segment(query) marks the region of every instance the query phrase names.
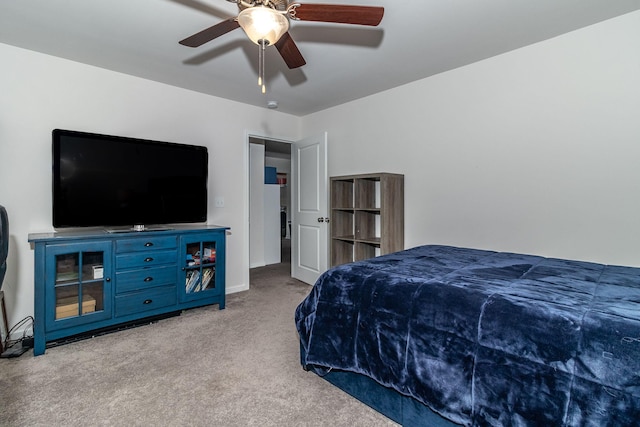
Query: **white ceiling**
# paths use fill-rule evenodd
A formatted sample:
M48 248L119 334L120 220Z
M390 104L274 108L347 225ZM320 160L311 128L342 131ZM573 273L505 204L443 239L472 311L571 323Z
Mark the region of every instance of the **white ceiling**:
M308 65L289 71L274 47L268 48L266 59L267 95L261 94L257 82L258 49L239 28L196 49L178 45L179 40L237 14L237 5L224 0L0 0L0 42L265 108L270 100L278 101L279 111L301 116L478 61L623 14L640 9L640 0L310 0L300 3L328 3L384 6L385 15L379 27L292 21L290 32Z

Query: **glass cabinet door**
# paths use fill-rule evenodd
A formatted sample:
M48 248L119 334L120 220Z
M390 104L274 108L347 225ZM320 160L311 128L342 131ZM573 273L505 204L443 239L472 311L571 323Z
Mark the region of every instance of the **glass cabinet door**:
M187 240L183 242L184 252L184 264L183 271L185 272L184 281L184 295L187 299L196 298L201 294L215 294L220 293L220 287L217 285L216 268L218 240L214 237L210 239L194 240Z
M110 301L108 297L111 293L110 282L110 242L89 244L65 245L52 251L53 262L49 263L51 267L47 273L49 286L47 290L47 299L52 302L48 306L47 320L50 327L62 326L67 327L74 323L81 323L110 317Z

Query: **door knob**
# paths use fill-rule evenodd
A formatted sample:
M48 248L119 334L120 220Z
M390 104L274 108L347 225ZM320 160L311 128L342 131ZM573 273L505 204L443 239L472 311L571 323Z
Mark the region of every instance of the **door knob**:
M320 217L316 220L321 223L324 222L324 218L322 217Z

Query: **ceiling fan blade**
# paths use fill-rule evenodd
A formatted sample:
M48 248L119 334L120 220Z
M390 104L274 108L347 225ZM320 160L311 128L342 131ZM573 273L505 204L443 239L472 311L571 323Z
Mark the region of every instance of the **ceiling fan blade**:
M182 40L178 43L190 47L198 47L235 29L240 27L236 19L237 18L230 18Z
M377 26L381 21L384 14L384 7L359 6L327 4L302 4L292 9L291 13L295 19L306 21L310 21L340 23L362 25Z
M292 69L300 67L306 64L305 60L302 56L296 44L288 32L286 32L275 44L275 46L289 68Z

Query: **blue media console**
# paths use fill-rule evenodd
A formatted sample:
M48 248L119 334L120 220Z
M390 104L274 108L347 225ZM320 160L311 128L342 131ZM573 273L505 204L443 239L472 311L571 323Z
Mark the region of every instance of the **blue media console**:
M28 238L35 251L35 297L34 356L44 354L48 343L79 335L107 329L203 305L216 304L223 310L225 305L225 247L227 226L202 225L140 231L121 231L91 230L30 234Z

